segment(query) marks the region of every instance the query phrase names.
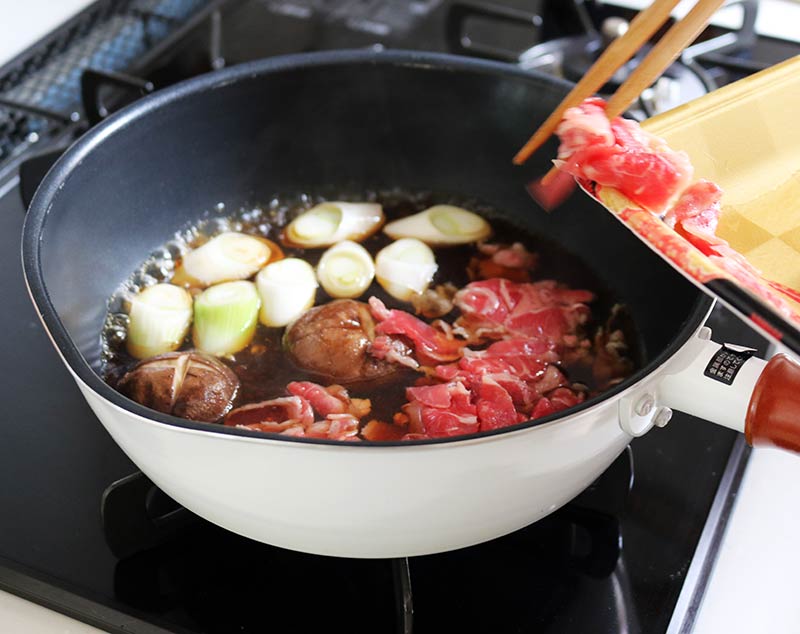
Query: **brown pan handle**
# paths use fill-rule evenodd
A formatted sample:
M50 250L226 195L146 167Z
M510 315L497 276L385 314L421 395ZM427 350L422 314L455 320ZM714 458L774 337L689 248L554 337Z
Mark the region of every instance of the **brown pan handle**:
M746 441L753 446L774 446L800 453L800 364L786 354L778 354L769 361L763 370L756 384L749 402L746 416L745 429Z

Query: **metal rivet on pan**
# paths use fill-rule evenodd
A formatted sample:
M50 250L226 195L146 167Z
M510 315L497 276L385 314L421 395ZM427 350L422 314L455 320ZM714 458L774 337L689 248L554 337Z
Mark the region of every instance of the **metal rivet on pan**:
M654 425L661 428L665 427L670 420L673 414L672 410L667 407L660 407L657 411L654 417Z
M653 409L655 405L655 397L651 394L645 394L638 400L634 409L635 413L639 416L646 416L650 414Z

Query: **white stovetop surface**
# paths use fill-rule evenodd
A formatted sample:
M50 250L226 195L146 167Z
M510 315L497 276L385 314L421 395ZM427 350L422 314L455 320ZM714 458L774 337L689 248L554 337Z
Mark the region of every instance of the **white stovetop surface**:
M753 451L707 592L698 616L694 634L751 634L756 631L774 634L795 634L800 632L800 603L797 599L796 571L800 570L800 549L797 537L800 532L800 458L773 450ZM88 4L90 0L0 0L0 65L8 60ZM0 632L32 634L99 634L99 630L0 590ZM789 25L794 36L798 34L800 4L784 0L762 0L762 6L769 6L763 13L774 17L762 28L780 34ZM648 3L643 0L617 0L618 5L629 1L640 5ZM794 11L789 18L786 11Z

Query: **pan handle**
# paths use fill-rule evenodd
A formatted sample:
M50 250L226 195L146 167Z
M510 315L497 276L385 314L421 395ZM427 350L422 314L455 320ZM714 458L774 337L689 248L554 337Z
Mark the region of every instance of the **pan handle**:
M760 376L750 399L746 416L745 431L747 442L753 446L774 446L800 453L800 364L792 358L784 354L778 354L767 363Z
M702 328L694 339L679 354L674 369L643 394L622 400L621 424L631 435L641 435L654 425L662 426L668 422L671 410L675 409L745 433L747 442L753 446L773 446L800 453L800 364L786 354L778 354L768 361L755 357L752 349L712 341L710 328Z

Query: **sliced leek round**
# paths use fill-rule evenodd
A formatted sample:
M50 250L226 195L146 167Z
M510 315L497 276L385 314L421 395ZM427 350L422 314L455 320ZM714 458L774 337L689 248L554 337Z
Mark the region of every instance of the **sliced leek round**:
M415 238L431 245L449 245L464 244L481 240L487 238L491 233L491 228L488 222L479 215L459 207L448 205L436 205L414 215L399 219L389 223L384 228L384 232L393 239L408 238Z
M127 350L135 358L142 359L176 350L184 340L192 320L192 298L188 291L183 288L170 284L157 284L144 289L131 300L126 341Z
M258 320L258 314L261 302L255 285L248 281L234 281L211 286L197 296L194 302L194 314L193 341L196 348L204 352L219 356L234 354L249 345L254 336Z
M344 240L362 241L377 231L384 221L382 205L374 203L356 203L332 201L319 204L298 216L286 228L283 235L284 241L291 246L307 248L325 247Z
M317 267L317 277L324 290L331 296L337 298L355 298L361 296L371 284L375 274L375 267L371 256L367 250L361 245L346 239L329 248L322 256Z
M432 250L423 242L414 238L405 238L393 242L378 253L375 259L375 274L378 281L387 293L402 301L408 301L416 294L424 292L431 282L438 267Z
M236 232L226 232L216 236L201 246L185 255L173 278L173 283L189 286L208 286L222 282L246 279L254 274L271 259L272 251L267 241L248 235Z
M260 322L269 327L282 327L293 321L314 304L315 296L318 285L314 269L306 261L296 258L287 258L268 265L260 271L256 277L256 283L261 300Z

